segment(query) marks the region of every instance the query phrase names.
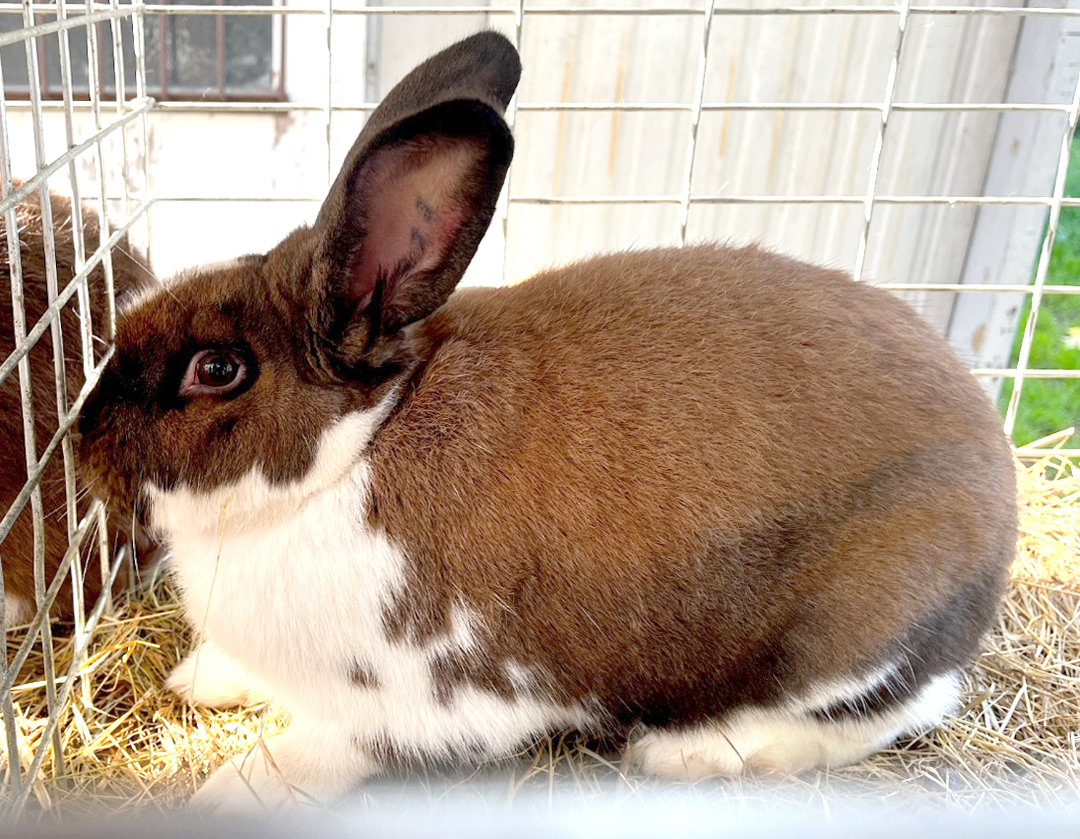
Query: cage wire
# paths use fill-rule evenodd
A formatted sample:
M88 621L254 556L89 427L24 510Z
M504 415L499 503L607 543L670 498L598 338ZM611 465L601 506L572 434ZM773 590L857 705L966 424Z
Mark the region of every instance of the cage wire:
M53 8L54 23L39 24L33 4L4 8L2 13L20 15L22 27L0 35L0 45L23 45L27 70L27 102L33 131L33 165L23 180L15 180L11 158L10 107L0 69L0 212L4 213L13 324L13 350L0 364L0 384L9 377L18 377L27 480L0 523L0 562L28 562L28 557L6 556L3 542L28 504L33 519L34 615L15 654L0 661L0 696L5 734L4 793L0 798L0 814L15 816L24 808L34 778L49 754L56 774L63 774L63 758L57 728L61 712L76 687L84 653L102 612L109 606L109 592L124 558L108 556L102 505L92 502L80 517L70 429L112 352L106 341L114 333L112 250L149 206L145 199L132 195L124 178L122 219L116 231L110 229L104 162L107 138L137 123L152 106L140 85L134 99L128 98L120 75L113 108L103 99L96 75L91 74L88 101L93 129L76 138L68 32L75 27L86 27L91 55L97 60L97 29L87 23L108 20L117 46L121 20L129 20L135 9L121 7L115 2L71 15L63 2ZM48 702L48 717L42 742L24 772L11 692L35 643L41 649ZM37 323L27 323L24 303L21 201L37 196L40 209L48 308ZM44 138L42 91L38 85L42 36L57 36L63 87L63 106L66 152L49 160ZM43 508L41 480L47 465L56 457L63 460L66 528L69 546L53 579L45 578L44 516L57 513ZM34 415L46 406L34 405L32 354L47 349L38 342L49 332L58 426L44 448L38 451ZM77 655L65 672L56 672L53 663L53 640L49 615L63 581L70 576ZM75 274L61 286L58 277L50 178L66 175L66 192L71 198L70 232L74 252ZM99 265L103 267L109 304L107 323L92 322L88 277ZM82 602L83 561L92 561L95 530L97 560L102 564L103 594L95 605ZM82 212L96 203L100 224L97 249L87 253ZM65 347L60 313L73 307L79 319L79 347ZM66 351L81 356L83 385L72 391L67 380ZM82 191L78 162L87 160L96 190ZM7 597L0 579L0 624L7 634ZM112 60L122 68L123 56L117 48ZM105 338L98 353L95 335Z
M224 203L243 213L253 204L291 204L306 214L321 198L345 149L334 144L339 121L348 135L376 106L383 81L365 72L365 83L344 84L333 67L348 52L334 31L343 20L363 18L365 71L388 49L379 28L390 21L460 19L498 28L535 57L545 46L527 43L530 21L631 18L654 22L674 18L694 20L697 31L682 54L660 57L684 65L692 78L689 96L632 100L617 86L615 98L575 102L565 84L558 100L531 97L522 89L507 114L512 127L528 116L566 119L593 116L615 121L632 115L683 120L685 144L668 153L677 176L677 190L613 194L537 192L513 165L495 223L497 275L509 277L508 255L531 231L513 220L530 208L627 207L638 213L657 206L675 211L676 223L666 241L675 245L692 240L691 215L699 208L847 208L859 213L857 245L846 262L856 278L880 282L897 292L924 295L1021 295L1030 303L1016 327L1020 345L1014 366L974 366L974 374L989 382L1011 379L1014 385L1003 415L1006 431L1012 433L1026 381L1080 379L1077 369L1036 369L1029 365L1040 307L1052 296L1080 294L1080 285L1048 283L1049 265L1063 210L1080 207L1080 198L1065 195L1068 161L1080 109L1080 59L1063 61L1070 95L1058 103L1035 97L986 102L901 100L897 95L899 74L910 58L907 47L913 21L1052 20L1060 24L1062 43L1080 33L1080 9L1067 0L1064 7L847 3L793 4L644 1L639 5L512 0L485 5L413 5L331 0L270 5L106 3L0 3L0 49L25 51L26 85L17 95L7 91L0 72L0 206L6 225L13 319L13 351L0 361L0 380L19 381L27 479L0 523L0 562L14 562L2 541L28 506L34 524L35 612L17 652L0 660L0 695L5 735L0 817L16 817L26 806L34 779L47 758L60 776L64 760L56 726L73 690L85 689L84 654L125 557L110 554L101 504L81 505L69 429L109 358L114 323L112 254L128 234L143 228L148 246L190 233L168 227L169 205ZM761 18L854 18L891 21L887 71L879 98L775 101L717 97L707 80L718 58L717 31ZM1050 193L906 194L881 190L885 151L898 116L905 115L1059 115ZM703 118L739 116L835 114L870 118L864 139L872 147L861 183L847 191L736 192L723 183L701 183ZM208 116L271 115L278 119L312 119L327 159L308 190L284 186L257 194L241 190L215 195L185 193L182 180L158 178L152 162L169 157L170 148L153 149L154 120L170 113ZM885 207L1027 207L1042 213L1036 244L1023 270L1001 282L973 282L931 274L926 283L891 281L866 270L875 220ZM156 69L147 62L147 25L179 15L217 22L219 89L225 93L222 22L224 8L231 19L251 15L275 21L269 96L223 96L220 101L183 101L169 96L164 38L157 42ZM24 314L19 207L34 195L41 203L48 301L44 316L30 324ZM39 482L48 463L63 460L68 548L54 580L46 579L43 552L44 510ZM322 32L320 52L306 52L306 62L325 65L325 80L286 100L281 74L285 18ZM22 767L11 689L22 679L45 679L48 697L46 732L28 765ZM58 425L43 449L35 439L31 357L45 333L50 334ZM53 636L48 616L64 579L71 576L76 654L65 672L54 671ZM58 280L50 188L70 196L76 272L66 284ZM106 322L92 322L87 278L101 265L110 301ZM94 605L81 602L84 561L102 564L103 592ZM79 348L65 347L59 319L65 309L77 311L81 326ZM101 225L97 248L88 253L82 227L84 207L96 211ZM66 381L65 353L79 352L85 384L76 390ZM32 157L15 163L16 127L32 133ZM63 125L63 152L54 154L45 139L46 123ZM24 664L36 644L45 662L44 674L24 674ZM72 57L72 34L85 39L84 69ZM43 69L61 75L58 98L54 75L43 91ZM573 156L574 148L556 148L551 154ZM450 39L423 46L430 53ZM85 69L85 86L72 82ZM230 150L230 167L243 150ZM0 597L0 626L7 627ZM1080 448L1060 452L1075 458ZM157 91L147 83L156 73Z

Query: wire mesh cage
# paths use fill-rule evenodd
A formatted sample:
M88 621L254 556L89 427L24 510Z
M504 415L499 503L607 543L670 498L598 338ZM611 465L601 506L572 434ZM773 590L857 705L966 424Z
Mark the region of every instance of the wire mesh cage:
M0 211L5 225L11 313L0 360L0 430L8 434L0 544L5 583L19 566L32 593L5 592L0 621L9 640L0 675L6 757L0 807L9 816L23 811L45 760L61 775L64 757L56 729L71 692L86 688L85 649L131 558L78 484L70 430L108 357L117 297L137 289L141 249L160 277L195 263L266 249L296 224L309 221L359 127L393 83L419 59L460 36L487 26L506 33L522 52L525 74L509 116L518 149L496 219L465 282L498 284L524 278L545 265L604 250L717 239L756 240L799 257L843 267L858 279L886 285L909 300L945 335L999 403L1006 429L1012 434L1032 380L1065 384L1080 377L1075 367L1035 365L1037 331L1048 300L1073 300L1080 289L1075 277L1053 278L1050 261L1058 231L1080 210L1080 197L1068 194L1068 162L1080 107L1080 7L1072 1L956 5L900 3L634 0L628 3L494 0L490 3L324 2L31 3L0 3ZM14 710L20 689L44 679L49 701L30 751ZM57 668L51 617L70 614L74 653Z
M114 324L114 267L126 257L127 232L146 216L146 197L133 194L127 175L136 173L117 147L151 107L141 86L131 98L125 90L121 69L112 104L105 98L97 75L91 76L79 103L73 87L70 33L75 28L88 33L88 47L95 61L103 47L96 21L110 26L114 46L111 66L123 68L124 58L119 49L121 20L130 20L134 10L104 7L71 17L62 4L43 18L30 6L3 8L3 94L0 98L0 181L6 238L3 361L0 365L0 408L3 412L3 516L0 533L4 591L0 625L28 624L0 663L0 687L5 735L4 805L16 814L24 807L34 777L49 754L54 772L62 773L64 759L56 729L62 709L76 688L83 655L125 559L110 554L101 504L85 502L77 488L70 430L111 351L107 342ZM28 680L23 671L33 652L41 668L29 680L45 679L48 708L38 749L25 757L14 712L13 697ZM46 141L46 101L39 73L46 39L56 62L62 88L60 154L51 154ZM63 668L57 666L50 620L60 612L71 619L74 654ZM102 594L95 602L84 602L88 573ZM124 177L117 183L106 161L117 155ZM65 197L49 192L62 181Z

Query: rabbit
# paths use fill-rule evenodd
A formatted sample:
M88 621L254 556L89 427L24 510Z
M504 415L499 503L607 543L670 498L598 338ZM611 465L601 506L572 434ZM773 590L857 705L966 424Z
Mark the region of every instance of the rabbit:
M680 778L804 769L853 763L898 739L930 730L957 709L961 672L994 617L1016 545L1014 461L994 407L950 349L907 305L884 290L756 247L700 246L608 254L542 273L514 286L454 290L493 215L513 149L504 113L521 72L517 52L502 35L483 31L420 64L389 93L360 133L312 226L298 228L269 252L185 273L120 315L114 356L80 418L82 465L111 502L134 507L172 550L173 569L187 613L206 641L174 672L171 685L197 704L243 701L247 678L292 711L291 726L213 773L192 800L204 808L289 807L307 797L332 802L375 774L406 763L506 757L544 733L567 729L627 740L628 757L645 772Z
M1 543L6 625L10 627L27 621L36 613L33 566L34 544L32 513L28 502ZM39 193L35 190L16 206L27 332L39 321L48 305L42 210ZM0 385L0 511L6 514L27 479L19 373L14 370ZM45 586L51 583L68 547L63 457L57 448L40 481L44 515ZM40 457L58 428L54 365L51 330L45 332L29 353L32 386L36 453ZM58 288L62 290L76 273L71 200L61 195L50 193ZM122 298L147 289L153 277L143 257L129 247L125 236L112 251L115 294ZM63 308L60 319L65 353L65 372L69 402L75 398L84 383L78 308L73 300ZM15 348L10 275L5 215L0 217L0 358L8 358ZM104 271L99 264L88 277L91 322L98 335L107 329L107 301ZM84 588L87 606L93 604L101 589L101 572L93 539L87 539ZM97 214L86 205L81 207L86 252L90 255L99 245L100 228ZM132 525L130 514L117 516L113 523L124 534L118 541L135 541L146 556L152 546L147 536ZM67 620L74 614L70 578L59 591L49 616L54 620Z

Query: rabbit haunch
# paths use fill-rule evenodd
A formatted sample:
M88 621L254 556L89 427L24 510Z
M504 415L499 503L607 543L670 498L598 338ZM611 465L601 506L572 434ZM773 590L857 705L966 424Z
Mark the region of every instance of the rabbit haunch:
M1016 539L1015 480L1011 455L992 405L946 344L903 303L881 289L755 248L700 247L610 255L554 270L507 289L454 289L494 213L513 147L503 114L521 70L511 44L494 33L480 33L431 58L393 89L359 135L313 226L298 229L267 254L189 273L122 314L113 356L80 421L82 463L112 502L138 504L170 542L190 617L208 638L203 676L191 658L169 682L195 701L214 703L251 694L244 677L290 704L294 722L267 744L274 762L249 757L219 769L197 795L202 804L239 804L254 789L263 800L287 801L278 777L313 794L339 794L398 756L504 755L541 732L569 726L634 737L630 754L646 768L683 775L842 764L938 722L955 704L958 677L994 614Z
M817 685L896 663L904 677L879 703L902 702L934 676L964 664L995 607L1012 545L1012 465L995 417L975 383L903 303L877 289L755 249L704 248L611 256L554 271L508 290L463 289L421 327L438 349L372 442L373 520L406 549L410 593L391 624L409 638L443 626L458 591L490 630L492 659L509 658L552 675L566 697L593 697L617 721L680 725L716 717L745 704L774 704L808 695ZM860 376L839 375L840 360L858 358Z

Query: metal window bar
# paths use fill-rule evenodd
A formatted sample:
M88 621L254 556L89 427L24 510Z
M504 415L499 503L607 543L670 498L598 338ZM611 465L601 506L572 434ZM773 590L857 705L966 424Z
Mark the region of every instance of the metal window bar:
M110 22L112 38L115 87L115 111L117 119L125 113L126 81L122 34L119 18L113 18ZM129 170L128 146L126 140L126 132L121 128L119 137L122 160L121 177L124 198L123 211L125 215L130 213L131 203L130 186L127 174ZM108 224L106 209L103 205L101 214L104 233ZM110 9L119 10L119 0L110 0ZM110 299L114 298L114 291L110 286L109 295ZM104 176L100 180L104 184Z
M335 0L334 15L420 15L439 16L462 15L517 15L517 1L498 5L453 6L426 5L422 6L366 5L358 0ZM901 14L900 4L870 5L836 4L815 6L716 6L713 13L717 16L768 16L871 15L884 16ZM687 6L556 6L524 4L522 14L529 17L550 16L640 16L653 17L675 15L701 17L703 7ZM938 6L910 5L908 11L909 15L956 16L1054 17L1062 18L1080 17L1080 9L1024 6ZM284 6L228 5L228 14L281 15L313 14L326 15L323 3L312 3ZM222 14L217 4L189 5L139 4L140 13L152 15ZM108 3L66 3L69 12L82 14L87 9L103 9ZM60 3L35 3L35 9L40 13L56 12ZM0 13L12 13L10 2Z
M517 2L507 2L503 5L447 6L434 5L401 6L389 5L366 5L360 0L335 0L334 15L424 15L439 16L462 15L517 15ZM713 10L716 16L774 16L778 15L809 16L842 14L847 15L900 15L901 4L862 5L835 4L815 6L718 6ZM525 4L522 12L527 17L580 15L593 16L640 16L653 17L673 15L701 17L703 7L678 5L649 7L633 6L554 6ZM911 5L908 9L909 14L944 16L1080 17L1080 9L1000 6L939 6ZM228 5L228 14L278 15L309 14L325 15L324 4L311 2L286 6ZM145 14L221 14L219 7L213 4L175 6L162 4L143 4L142 9ZM80 4L72 3L67 5L70 11L99 7L102 3ZM54 11L57 3L43 3L36 6L39 11Z
M145 5L139 4L137 13L140 27L144 25L147 13L155 16L159 44L157 72L159 83L151 92L161 102L175 98L177 102L194 101L201 105L206 103L206 98L209 94L223 102L242 101L276 102L285 99L284 74L272 63L271 84L268 88L253 92L240 92L228 86L226 68L226 37L225 16L232 16L234 7L225 5L225 0L217 0L218 5L214 7L216 49L215 54L215 77L216 93L210 94L206 89L198 93L170 90L170 78L173 66L165 46L176 35L170 28L173 21L169 19L181 15L187 16L188 6L166 6L171 10L169 15L154 11L148 11ZM285 14L275 14L272 6L245 7L243 14L261 17L281 17ZM210 14L207 7L202 7L192 14L193 17ZM144 31L137 28L135 38L144 42ZM137 60L145 67L145 57ZM140 50L145 53L144 46L140 44Z
M326 164L327 168L326 183L328 187L333 183L334 177L333 163L331 157L331 138L333 109L333 74L332 51L332 29L334 10L333 0L325 0L326 48L326 68L327 78L324 107L325 143L327 154Z
M22 786L21 766L18 759L19 743L14 723L15 717L11 693L0 691L0 711L3 715L8 762L8 784L17 796ZM13 296L13 309L20 310L13 290L17 283L21 288L21 265L14 205L4 208ZM0 65L0 185L8 195L11 188L11 178L8 160L8 149L6 99L3 93L3 71ZM6 649L7 603L6 596L0 596L0 626L5 632L5 652L0 658L0 677L5 683L12 668L8 662ZM0 595L4 595L3 577L0 573ZM25 498L21 506L26 504Z
M909 0L902 0L899 11L897 36L886 83L883 102L880 108L881 119L872 154L866 196L864 202L864 222L852 275L857 282L861 280L864 266L875 202L882 155L892 108L898 70L902 55L909 14Z
M58 32L62 94L63 92L65 139L68 150L75 145L71 74L69 30ZM68 174L72 189L71 213L74 267L78 273L85 263L85 248L81 202L76 163L74 159L68 164ZM77 497L74 455L69 437L65 437L62 449L65 473L65 508L68 544L72 544L77 524ZM86 639L83 566L76 551L70 573L72 584L72 608L74 619L74 634L79 643ZM77 290L79 318L82 327L80 335L81 348L92 346L93 333L88 286L83 281ZM93 360L83 350L82 355L84 382L91 369ZM68 16L63 0L59 0L58 19ZM82 680L84 699L89 700L89 684ZM63 416L68 395L64 393L64 406L58 405L58 416ZM66 384L66 376L57 376L57 385Z
M97 139L94 143L94 162L96 178L99 187L98 196L98 206L101 225L100 233L102 238L109 234L106 193L106 166L102 133L103 125L101 110L101 82L99 74L94 70L101 65L98 40L99 30L97 26L87 28L89 98L91 106L92 122ZM115 325L114 292L111 251L104 254L102 265L106 283L109 312L109 338L113 337ZM112 7L111 12L118 11Z
M110 0L106 3L29 3L0 6L0 14L56 14L56 20L0 35L0 47L24 42L29 56L33 39L56 34L60 38L63 101L8 102L0 92L0 172L5 190L0 209L7 216L9 241L13 234L16 201L38 190L47 205L48 178L65 167L77 192L76 157L86 153L95 164L96 200L103 228L96 253L76 257L82 267L65 289L50 288L50 305L42 319L25 330L15 352L0 362L0 380L28 368L28 352L47 329L59 335L59 312L74 299L82 309L88 274L102 264L112 294L111 250L136 221L149 222L149 208L166 202L320 202L323 195L157 195L149 199L148 123L155 113L194 111L272 113L315 111L324 113L328 182L334 175L329 144L335 113L371 112L378 103L335 105L331 39L335 17L359 14L374 22L392 16L461 15L514 16L514 37L520 48L525 18L545 16L678 16L704 18L704 33L691 102L513 102L507 117L513 123L518 113L661 112L689 113L692 126L681 187L677 194L631 195L537 195L513 192L509 178L501 212L504 273L509 217L514 207L548 205L673 205L679 209L679 240L685 242L688 212L693 205L862 205L865 215L854 274L861 275L874 207L885 205L1031 206L1048 208L1048 222L1031 284L882 283L893 290L969 294L1023 294L1031 298L1030 314L1024 324L1020 357L1015 368L980 367L972 371L978 376L1015 380L1005 425L1012 430L1025 379L1080 380L1077 369L1029 369L1032 338L1041 302L1048 295L1080 295L1080 286L1047 284L1049 260L1062 208L1080 207L1080 198L1064 197L1064 176L1080 109L1080 83L1075 88L1072 104L984 102L893 102L906 29L912 16L971 16L1068 19L1080 17L1080 9L978 6L933 7L908 4L799 6L763 8L719 7L711 0L700 6L632 7L534 6L522 0L498 6L388 6L354 0L314 0L301 6L227 6L229 15L323 15L326 22L326 96L321 102L158 102L147 95L143 33L145 15L157 15L160 27L172 15L217 15L219 54L223 43L222 0L195 7ZM894 16L897 20L897 39L885 93L881 102L704 102L710 28L716 16L829 16ZM697 125L704 112L792 112L877 113L881 115L866 193L859 195L729 195L692 191ZM878 168L890 116L900 113L1059 113L1067 116L1052 196L920 195L878 194ZM14 191L6 158L8 111L31 110L38 128L44 112L63 108L69 152L50 162L38 155L39 173ZM49 638L47 611L66 573L78 574L78 551L93 521L103 522L101 507L95 503L77 525L69 495L68 516L72 544L57 575L44 592L27 639L11 663L0 661L0 699L11 758L17 764L11 691L33 643ZM40 457L27 457L35 466L17 502L0 523L0 543L19 510L39 497L37 486L45 464L59 446L67 463L69 456L65 434L109 354L95 362L88 307L82 340L87 385L69 406L58 383L57 400L64 420ZM137 119L142 151L143 185L139 203L131 189L127 159L120 189L106 182L107 137L124 133ZM67 676L45 675L54 704L46 734L22 782L14 768L15 811L25 806L33 776L44 760L47 742L54 741L59 713L78 674L78 655ZM73 101L66 33L75 26L87 26L91 70L89 102ZM97 28L107 20L112 30L115 79L115 118L103 117ZM136 62L134 98L126 98L121 22L133 27ZM88 140L75 144L72 129L75 111L91 110L95 131ZM84 650L98 617L108 605L107 584L77 643ZM114 202L122 202L127 220L110 234L107 209ZM119 567L99 544L99 555L113 580ZM18 273L18 247L9 243L13 287ZM1060 450L1064 456L1079 456L1080 449ZM218 66L218 89L223 87L223 66ZM107 334L112 335L114 313L110 310ZM1043 453L1039 450L1020 448L1017 454ZM168 83L165 65L160 68L163 86Z
M910 205L1033 206L1049 207L1057 203L1063 208L1080 207L1080 198L1062 198L1059 203L1051 196L1016 197L956 195L879 195L874 198L875 204ZM847 195L703 195L690 195L690 204L803 204L807 205L834 204L863 205L866 201L865 196ZM679 195L526 195L511 195L511 203L539 205L569 204L586 205L617 204L666 204L681 205L684 199ZM281 192L263 194L191 195L163 192L154 196L155 202L240 202L321 203L326 194L306 193L289 194ZM144 107L147 111L159 111L157 103L147 103L128 117L138 116ZM118 198L110 193L110 200Z
M135 0L127 0L135 9L135 15L132 22L133 36L133 50L135 62L136 101L147 102L145 31L145 18L142 5L137 5ZM140 150L142 162L141 171L144 197L150 193L150 141L148 115L148 109L140 109L138 118ZM111 294L108 299L109 309L109 323L107 335L111 341L115 328L115 317L114 298ZM148 243L153 239L153 229L151 216L146 215ZM279 77L279 90L283 93L283 83ZM146 258L150 258L149 243Z
M247 98L262 102L276 102L284 99L283 75L274 67L269 88L256 91L239 91L228 86L226 70L226 40L225 17L232 14L231 7L225 5L225 0L218 0L219 10L215 17L215 92L208 94L222 101L243 101ZM173 93L170 88L171 63L165 45L169 39L170 18L186 14L184 6L170 6L173 15L158 14L155 19L161 48L158 55L158 86L151 91L159 101L175 95L181 101L205 101L208 90ZM116 91L118 78L121 82L126 78L122 51L123 45L116 31L119 24L116 17L96 18L94 36L100 38L100 27L108 23L113 37L113 50L121 52L113 63L115 71L111 88L106 82L107 64L90 62L90 73L97 76L99 89ZM67 31L70 27L59 26L60 21L42 22L51 10L85 9L86 5L65 3L61 1L55 4L35 5L35 31L40 41L47 34ZM48 65L41 63L39 67L41 95L43 99L62 98L71 95L74 89L70 80L65 83L62 75L59 93L50 78ZM140 26L145 25L145 6L128 0L127 5L134 11L122 13L121 18L138 17ZM20 6L12 5L0 3L0 15L20 12ZM139 50L143 52L144 32L135 29L133 40L139 41ZM109 4L93 4L92 9L113 8L123 4L110 0ZM204 16L209 13L204 6L191 16ZM261 10L263 17L268 13L269 7L257 6L249 9ZM145 61L137 57L141 67L145 67ZM22 33L6 33L16 38ZM246 14L259 14L248 10ZM82 103L88 103L88 95Z
M159 112L187 112L258 112L279 113L325 111L326 105L299 101L269 102L258 100L209 101L173 100L163 101L157 100L154 109ZM693 104L645 102L562 102L558 103L520 103L516 105L517 112L628 112L694 112ZM805 111L810 112L879 112L882 105L869 103L821 102L794 103L786 102L735 102L731 103L702 103L701 113L718 112ZM892 112L980 112L1069 113L1070 105L1027 103L932 103L900 102L892 105ZM336 113L373 112L379 103L369 102L352 105L333 105L331 109ZM62 103L45 100L41 106L46 111L62 107ZM72 108L85 109L91 107L87 101L75 101ZM16 109L25 106L24 102L12 101L9 106ZM144 94L131 101L140 101L146 98Z
M684 168L683 188L680 200L679 239L680 245L686 245L686 234L690 207L694 165L696 159L698 130L702 111L713 17L715 6L715 0L707 0L704 15L702 43L699 58L695 85L694 102L691 109L691 120L690 133Z

